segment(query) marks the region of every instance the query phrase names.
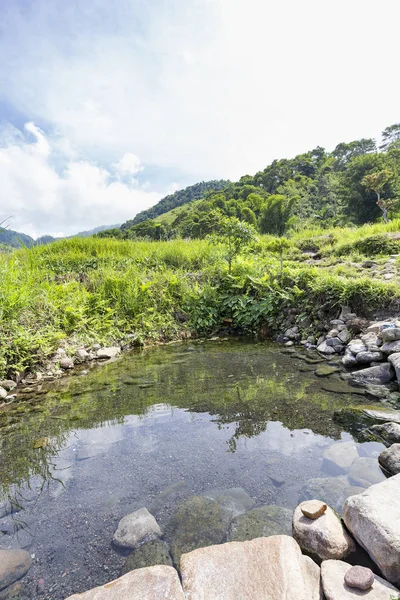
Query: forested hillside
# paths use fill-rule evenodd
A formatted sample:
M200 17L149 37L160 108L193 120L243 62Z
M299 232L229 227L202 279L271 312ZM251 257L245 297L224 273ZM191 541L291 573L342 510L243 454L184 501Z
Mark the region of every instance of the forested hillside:
M400 123L384 129L380 145L373 139L362 139L347 143L339 143L331 153L319 147L290 159L275 160L263 170L253 175L245 175L236 183L230 183L218 191L213 181L214 191L204 196L204 189L201 201L191 202L199 197L191 192L188 200L189 191L199 187L195 185L167 198L151 209L139 214L133 221L129 221L119 230L104 232L99 235L125 238L168 239L176 237L199 238L218 232L225 217L233 217L252 225L261 233L281 235L311 227L326 228L347 225L357 225L386 219L400 214L398 200L400 193ZM171 212L171 218L158 219L157 216L180 205L182 210Z

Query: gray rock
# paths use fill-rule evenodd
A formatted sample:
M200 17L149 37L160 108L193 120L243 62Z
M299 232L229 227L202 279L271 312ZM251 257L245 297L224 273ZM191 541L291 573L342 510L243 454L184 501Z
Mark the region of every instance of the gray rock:
M171 517L165 529L165 537L170 543L170 551L175 565L179 565L181 555L201 547L222 543L226 541L230 522L230 513L223 508L217 501L207 498L198 496L194 496L182 503L177 509Z
M237 487L238 488L220 489L212 490L204 493L204 496L218 502L222 508L230 514L232 518L233 518L248 511L254 507L254 500L247 494L243 488Z
M118 546L125 548L134 548L141 543L155 539L161 536L162 532L155 518L149 512L146 508L142 508L122 518L114 535L113 542Z
M347 354L345 354L342 358L342 364L347 367L355 366L357 363L356 357L353 354L349 353Z
M341 330L337 336L341 342L345 344L349 342L351 339L351 334L348 330L347 328Z
M351 567L347 562L336 560L326 560L321 565L321 578L324 596L328 600L353 600L357 597L364 597L370 600L391 600L399 592L396 588L377 575L374 576L374 580L373 587L367 591L357 591L346 584L344 580Z
M121 576L133 570L158 565L167 565L172 566L172 559L169 552L169 547L166 542L159 540L153 540L138 547L128 556L121 571Z
M31 566L32 562L30 554L24 550L4 550L0 549L0 591L22 578L28 571Z
M385 450L379 455L379 462L386 472L392 475L396 475L400 473L400 443L395 443Z
M0 387L4 388L5 390L9 392L13 390L17 385L13 380L3 380L1 381L0 382Z
M360 493L365 490L363 487L351 486L346 476L340 476L338 477L315 478L309 480L302 489L299 496L299 502L306 500L317 498L329 505L338 513L340 514L345 500L349 496Z
M344 321L341 319L334 319L330 321L330 324L334 326L343 325L344 325Z
M327 338L334 338L338 336L339 332L337 329L333 329L329 331L327 335Z
M3 399L5 399L7 397L8 393L3 387L0 387L0 400Z
M381 347L381 351L388 355L396 353L400 353L400 340L384 343Z
M387 383L391 381L393 377L393 371L391 365L387 363L384 363L378 366L371 367L352 373L352 377L357 381L383 384Z
M366 550L381 570L385 578L395 585L400 583L400 473L382 482L372 486L362 493L348 498L345 502L343 510L343 518L347 527L360 544Z
M334 348L327 343L327 341L324 341L317 346L317 351L323 354L328 355L335 354L335 352Z
M349 587L362 590L367 590L371 588L374 582L374 574L372 570L368 568L361 566L356 565L350 568L346 573L344 579L345 584Z
M382 385L366 384L364 389L368 395L373 397L374 399L383 400L387 399L390 395L390 390L384 386Z
M27 596L24 592L25 588L24 584L20 581L18 581L9 586L0 592L0 600L22 600L22 599L26 600Z
M74 363L72 359L68 357L64 357L60 359L60 368L66 370L73 369L74 367Z
M351 352L352 354L356 355L361 352L364 352L368 350L367 346L362 342L359 340L353 340L347 347L347 351Z
M232 522L229 537L229 541L243 541L257 538L283 534L287 535L291 535L292 529L291 523L292 519L292 512L284 507L273 505L267 505L252 510L235 518Z
M341 340L337 337L326 338L326 343L327 345L332 347L341 346L343 345Z
M380 337L383 341L384 343L389 342L400 340L400 328L396 327L391 328L383 329L380 333Z
M363 409L361 413L369 419L376 421L386 422L389 423L389 422L400 423L400 411L381 410Z
M369 333L379 334L381 330L381 326L382 327L388 324L387 321L376 321L378 322L373 322L367 327L366 331L367 335Z
M372 268L377 266L379 264L375 261L371 260L366 260L360 265L364 268Z
M325 450L323 457L322 470L331 475L340 475L348 472L354 460L359 457L356 445L352 442L341 442L334 444Z
M162 565L158 565L150 567L131 571L119 578L100 587L95 588L86 592L75 594L65 600L186 600L179 579L177 571L173 567Z
M75 356L76 362L81 363L82 363L86 362L90 360L91 356L84 348L81 348L76 351Z
M120 354L121 350L119 347L109 347L105 348L101 348L97 350L96 354L96 358L99 359L110 359L114 358L118 355Z
M359 364L368 364L375 361L379 361L383 360L383 354L380 352L365 351L363 352L359 352L356 356L356 363Z
M365 488L385 480L385 476L380 469L378 463L375 458L363 457L358 458L352 463L348 478L351 484Z
M368 429L372 434L377 436L382 439L384 443L390 445L396 443L400 443L400 423L389 422L387 423L373 425Z
M368 350L371 346L378 347L382 345L382 341L380 337L375 333L374 332L370 332L361 336L362 343L363 342L368 348Z
M331 508L327 507L326 511L317 519L310 519L303 515L302 510L303 502L296 507L293 516L293 536L298 543L303 552L311 557L319 564L322 560L333 559L342 559L357 549L353 540L345 531L340 520Z
M400 352L398 352L391 354L388 358L388 362L392 365L395 370L396 376L396 378L400 387Z

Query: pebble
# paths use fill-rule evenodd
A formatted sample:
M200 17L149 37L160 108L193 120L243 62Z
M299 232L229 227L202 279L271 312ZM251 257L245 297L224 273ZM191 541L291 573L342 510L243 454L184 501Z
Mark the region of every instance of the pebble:
M347 585L352 588L356 588L362 590L367 590L371 588L374 581L374 573L368 568L360 566L353 566L345 573L344 580Z

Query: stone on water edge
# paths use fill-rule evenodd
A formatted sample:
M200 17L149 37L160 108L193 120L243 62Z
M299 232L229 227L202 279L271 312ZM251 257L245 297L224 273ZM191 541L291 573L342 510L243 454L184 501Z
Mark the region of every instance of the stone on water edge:
M370 487L362 493L348 498L344 503L343 512L343 518L347 527L359 543L368 553L381 570L386 579L397 586L400 582L400 474Z
M183 592L177 572L173 567L163 565L159 565L131 571L120 578L106 584L83 593L74 594L65 600L185 600Z
M326 560L321 565L321 578L323 590L326 600L353 600L357 597L364 597L369 600L390 600L400 592L395 587L377 575L374 576L374 581L372 587L366 592L349 587L344 581L345 575L351 568L348 563L338 560Z
M170 555L168 545L163 540L155 540L142 544L131 553L127 558L121 572L121 576L133 570L158 565L165 565L172 566L172 559Z
M400 443L395 443L385 450L379 455L379 462L385 471L387 471L391 475L396 475L400 473Z
M381 438L386 445L390 445L396 443L400 443L400 423L388 422L389 423L377 424L371 426L368 431L373 434Z
M144 541L150 541L161 536L162 532L154 516L150 514L146 508L142 508L122 518L114 535L113 542L118 546L125 548L134 548Z
M293 537L297 541L303 552L310 556L318 562L329 559L340 559L344 558L357 549L353 540L344 529L342 523L331 508L327 507L326 511L317 519L313 520L306 517L302 514L302 503L296 507L293 516Z
M352 373L352 377L357 381L362 382L366 382L383 384L387 383L391 381L393 377L393 371L390 364L384 363L378 366L371 367Z
M316 519L322 515L327 509L327 504L324 503L318 500L311 500L302 502L301 506L301 510L303 514L306 518L312 519Z
M101 348L97 350L96 354L96 358L99 359L109 359L114 358L118 355L120 354L121 350L119 347L109 347L105 348Z
M292 513L289 509L275 505L265 505L254 509L233 519L230 530L229 541L244 541L274 535L291 535L292 527L291 528Z
M279 535L242 542L234 542L198 549L181 557L182 586L187 600L260 600L320 600L320 569L311 559L302 555L299 546L292 537Z

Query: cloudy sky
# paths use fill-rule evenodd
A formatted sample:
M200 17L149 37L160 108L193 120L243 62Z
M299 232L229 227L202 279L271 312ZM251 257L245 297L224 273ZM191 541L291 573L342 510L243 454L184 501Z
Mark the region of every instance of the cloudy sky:
M365 137L378 137L383 128L400 120L398 65L398 28L400 8L399 0L338 0L331 2L316 0L152 0L0 0L0 219L12 215L10 227L36 236L44 234L67 235L99 225L123 222L170 192L203 179L236 178L263 168L274 158L289 157L320 144L330 150L339 142Z

